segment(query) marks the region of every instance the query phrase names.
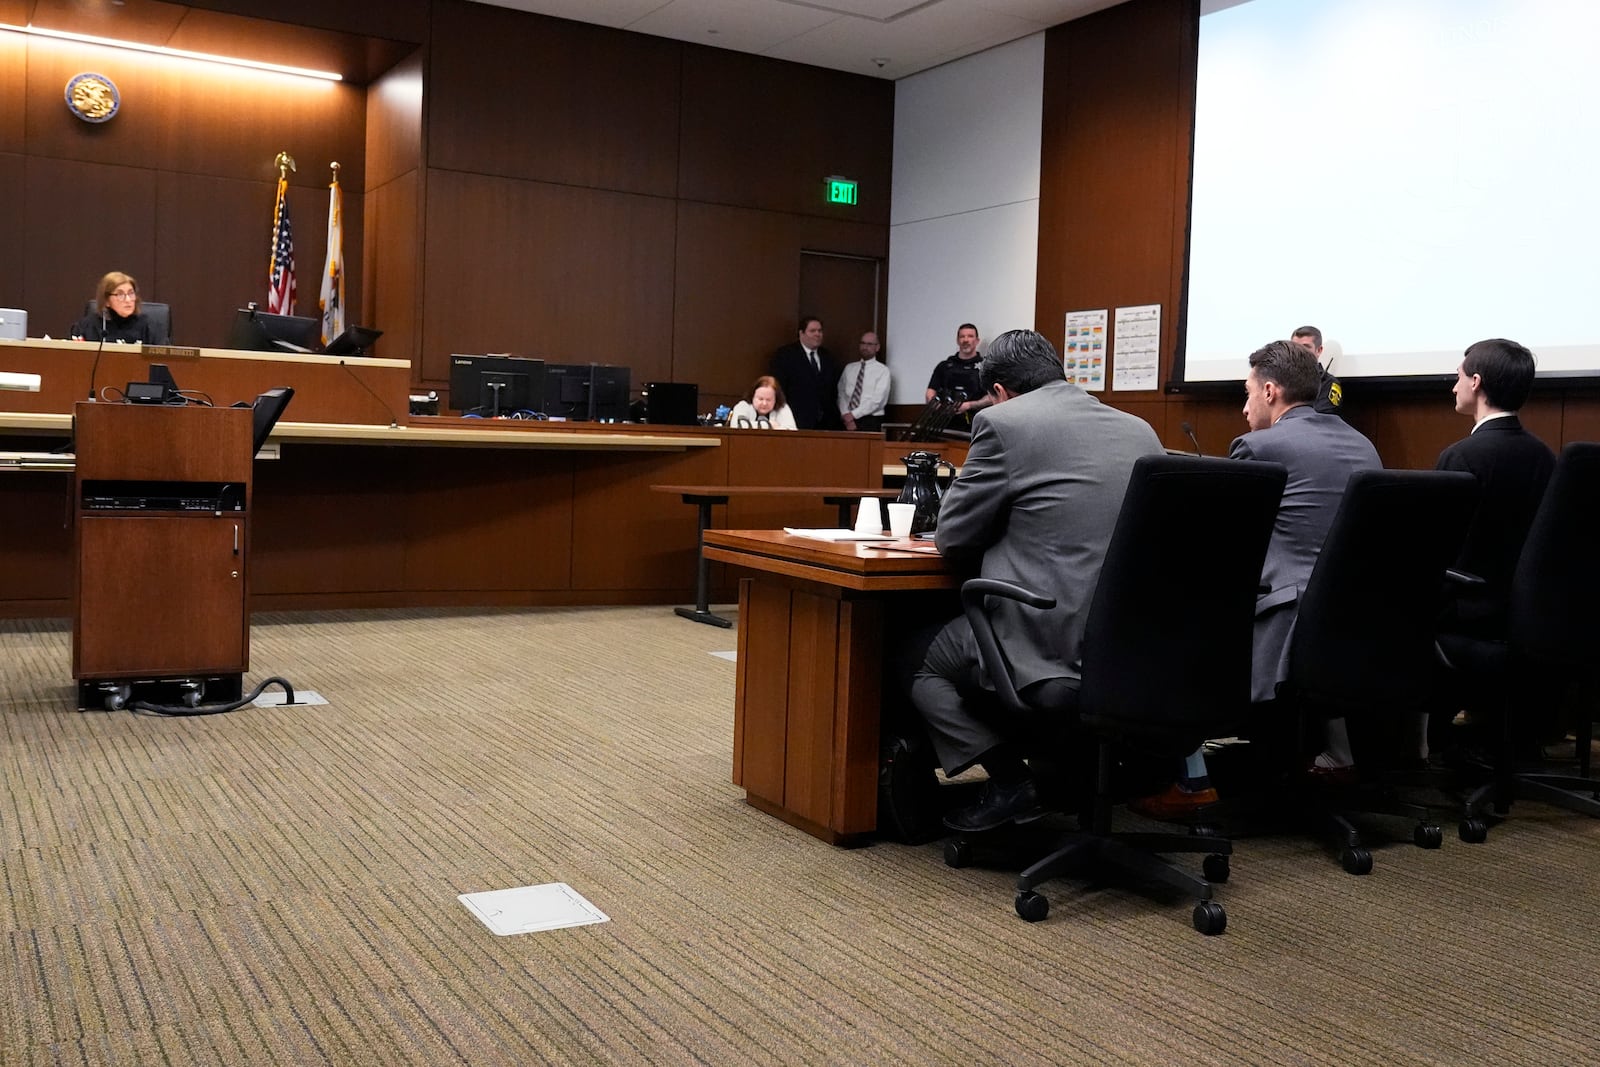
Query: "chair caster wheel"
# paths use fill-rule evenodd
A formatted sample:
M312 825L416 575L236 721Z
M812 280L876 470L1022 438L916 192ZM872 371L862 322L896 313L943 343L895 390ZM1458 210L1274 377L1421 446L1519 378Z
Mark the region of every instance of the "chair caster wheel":
M1230 860L1228 856L1220 854L1212 854L1205 857L1202 864L1202 873L1207 882L1217 884L1226 883L1230 875Z
M1443 838L1443 832L1441 827L1437 825L1419 823L1414 830L1414 842L1418 847L1426 849L1437 849L1441 847Z
M1373 859L1369 850L1359 847L1351 847L1342 851L1339 857L1339 861L1344 870L1353 875L1365 875L1370 873L1373 867Z
M1476 818L1466 818L1461 821L1458 827L1458 833L1461 841L1468 843L1482 843L1487 840L1488 826L1487 821Z
M970 866L973 859L971 842L964 838L956 838L946 842L944 849L944 859L947 866L953 868L964 868Z
M1044 920L1048 916L1049 904L1047 898L1030 890L1019 890L1015 898L1015 909L1018 915L1027 922L1034 923Z
M1208 936L1220 935L1225 931L1227 923L1226 913L1220 904L1212 900L1202 900L1196 906L1193 913L1193 924L1195 929L1202 934Z

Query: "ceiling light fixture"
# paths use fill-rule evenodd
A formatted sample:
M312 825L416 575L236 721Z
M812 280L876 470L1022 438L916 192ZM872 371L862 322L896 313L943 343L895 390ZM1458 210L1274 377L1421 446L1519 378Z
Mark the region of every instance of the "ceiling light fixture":
M55 39L123 49L158 55L265 71L326 81L338 82L343 80L342 75L337 73L197 52L38 27L31 24L23 26L0 23L1 30Z

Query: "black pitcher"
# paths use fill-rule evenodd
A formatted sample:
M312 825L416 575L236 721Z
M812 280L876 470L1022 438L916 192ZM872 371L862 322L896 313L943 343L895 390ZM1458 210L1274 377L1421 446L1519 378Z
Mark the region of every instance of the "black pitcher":
M902 457L906 470L905 483L897 499L897 503L909 503L915 506L911 530L914 535L935 529L943 490L947 488L957 472L955 467L933 452L919 450ZM941 465L949 471L949 476L941 483L938 476Z

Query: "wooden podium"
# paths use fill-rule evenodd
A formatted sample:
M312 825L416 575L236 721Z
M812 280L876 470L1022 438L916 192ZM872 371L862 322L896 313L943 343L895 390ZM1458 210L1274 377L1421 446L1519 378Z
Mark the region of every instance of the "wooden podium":
M247 568L252 466L252 413L249 409L98 403L75 405L76 468L74 491L77 557L74 598L73 667L80 707L100 706L120 690L124 701L133 687L150 690L157 702L175 702L181 695L202 691L212 700L237 700L248 663Z

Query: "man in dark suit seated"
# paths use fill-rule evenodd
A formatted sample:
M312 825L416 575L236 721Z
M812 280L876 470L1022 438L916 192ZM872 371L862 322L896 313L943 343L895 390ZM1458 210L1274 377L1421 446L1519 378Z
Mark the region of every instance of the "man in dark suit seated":
M936 532L937 546L954 568L1020 584L1056 599L1056 606L1046 612L1003 600L994 605L993 624L1024 701L1048 685L1078 683L1077 661L1089 604L1135 462L1164 451L1153 429L1143 420L1105 405L1065 379L1062 361L1046 338L1030 330L1016 330L997 337L982 365L982 386L995 402L975 417L971 445L961 472L942 500ZM993 688L981 670L974 635L963 615L940 628L926 649L911 684L911 699L927 726L937 758L948 776L980 763L991 779L978 803L945 819L957 831L978 832L1044 814L1020 743L1029 725L1012 721L994 699Z
M798 429L842 429L842 422L835 401L839 369L832 355L823 345L824 333L822 320L808 315L800 318L796 341L776 350L770 360L769 373L779 381Z
M1453 389L1456 411L1475 420L1468 436L1447 447L1437 460L1436 469L1470 472L1481 484L1481 497L1456 568L1483 579L1482 586L1450 585L1440 620L1440 631L1482 638L1502 638L1507 627L1511 581L1525 540L1556 464L1552 449L1522 426L1517 414L1529 396L1535 378L1535 359L1530 350L1514 341L1496 338L1479 341L1466 349ZM1446 708L1429 720L1430 747L1443 748L1453 712Z
M1483 578L1485 585L1460 592L1447 607L1442 629L1491 637L1504 633L1511 579L1525 539L1555 466L1555 455L1546 444L1523 427L1517 414L1530 394L1535 374L1535 357L1525 346L1506 339L1487 339L1467 347L1453 389L1456 411L1475 420L1468 436L1444 449L1437 462L1436 469L1471 472L1481 484L1481 499L1456 568Z
M1350 479L1358 471L1383 467L1373 443L1338 416L1314 410L1322 371L1311 349L1293 341L1274 341L1250 354L1244 410L1249 432L1233 440L1229 457L1281 463L1288 474L1260 580L1267 591L1258 598L1253 643L1251 701L1260 704L1275 700L1278 686L1288 678L1288 652L1298 609L1298 599L1309 578ZM1219 798L1209 780L1201 751L1191 756L1182 778L1165 792L1133 802L1133 809L1154 818L1177 818ZM1333 776L1348 775L1352 760L1345 723L1340 719L1329 722L1326 751L1318 756L1313 769Z

